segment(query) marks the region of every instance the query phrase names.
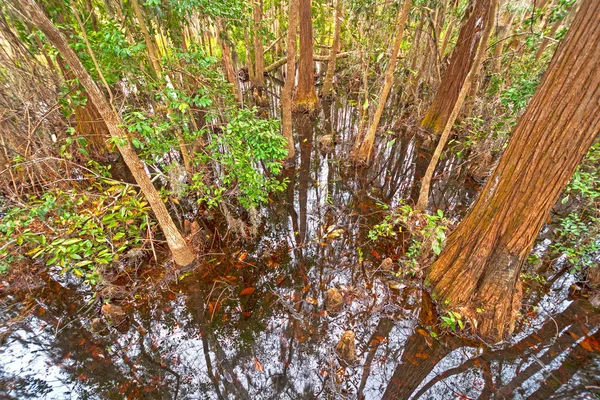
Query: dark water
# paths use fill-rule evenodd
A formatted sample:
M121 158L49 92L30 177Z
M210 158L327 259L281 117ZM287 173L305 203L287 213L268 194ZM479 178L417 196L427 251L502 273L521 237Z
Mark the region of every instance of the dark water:
M530 284L515 338L508 344L494 349L444 333L434 339L430 333L435 322L431 304L417 280L396 281L377 268L385 257L399 258L404 250L401 241L373 243L368 239L368 230L385 216L381 204L393 205L410 196L415 166L415 140L405 135L384 135L374 164L368 171L346 167L342 161L352 148L356 113L349 104L334 105L330 117L313 124L309 119L299 119L297 168L285 172L291 184L286 192L273 195L262 216L265 222L256 238L226 244L203 255L203 266L191 273L168 274L166 269L129 269L133 281L124 292L95 297L74 278L47 273L26 275L24 289L1 296L0 361L0 398L93 399L143 398L148 399L377 399L598 398L600 387L600 316L585 299L569 295L569 287L576 279L568 273L558 274L551 267L547 272L551 285ZM447 215L459 217L475 193L450 179L433 187L434 204L444 204ZM346 329L355 332L357 361L349 364L338 358L334 349ZM107 325L100 312L104 301L122 307L128 318L116 327ZM334 286L344 295L344 310L335 314L324 311L324 293ZM330 153L321 152L319 138L336 131L336 144ZM451 160L440 170L453 172Z

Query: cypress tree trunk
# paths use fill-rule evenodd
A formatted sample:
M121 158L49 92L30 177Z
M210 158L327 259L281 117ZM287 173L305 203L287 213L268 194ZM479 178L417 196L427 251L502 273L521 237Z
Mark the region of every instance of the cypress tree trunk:
M162 75L161 73L161 69L154 46L154 42L151 37L147 28L142 10L137 0L131 0L133 9L139 24L141 30L143 34L149 57L152 66L157 78L160 79Z
M298 10L300 41L300 54L298 84L294 101L299 110L311 113L315 110L318 104L318 100L314 83L314 79L315 71L314 67L313 48L312 16L311 13L311 0L298 0Z
M295 82L295 73L296 67L295 63L296 53L297 22L298 18L298 5L297 0L289 0L289 25L286 42L287 54L286 74L284 86L281 95L282 119L282 133L287 141L287 151L288 149L287 159L293 158L295 154L295 150L292 127L292 93Z
M421 122L421 126L429 129L437 135L443 130L450 116L462 87L469 72L472 68L484 28L489 18L493 18L490 0L471 0L466 21L460 31L457 43L450 60L450 64L443 77L434 99L427 113Z
M327 96L331 90L333 85L333 80L336 64L336 57L340 47L340 39L341 27L343 19L343 0L336 0L334 23L334 33L332 46L326 74L322 90L321 91L321 97Z
M132 174L152 209L164 234L176 264L184 266L191 264L195 258L193 253L177 229L164 204L145 171L144 164L139 158L130 142L119 115L110 105L103 94L85 69L77 55L70 47L64 35L57 29L40 8L33 0L20 0L20 4L25 10L33 24L45 34L47 38L57 49L81 84L85 88L90 100L93 102L105 123L109 131Z
M253 8L254 28L253 39L255 58L255 63L254 65L255 69L253 85L258 88L261 93L265 85L264 76L264 47L259 32L261 26L262 16L262 1L256 1Z
M361 163L370 161L370 157L377 129L393 84L393 76L398 55L403 36L404 30L411 5L411 0L405 0L403 7L399 10L397 20L395 41L385 76L384 83L379 96L379 102L371 123L360 145L354 153L353 156L356 161Z
M229 83L233 85L233 92L234 98L236 102L241 102L241 96L237 79L231 57L231 49L227 41L226 34L221 18L216 19L217 35L220 40L222 52L221 52L223 64L225 69L227 79Z
M508 146L499 163L467 217L450 236L446 247L428 273L427 280L437 301L474 318L478 323L477 329L483 338L496 341L506 338L514 329L514 318L520 303L520 271L551 209L589 148L600 131L600 3L596 0L584 0L573 24L554 56L546 74L527 109L514 130Z

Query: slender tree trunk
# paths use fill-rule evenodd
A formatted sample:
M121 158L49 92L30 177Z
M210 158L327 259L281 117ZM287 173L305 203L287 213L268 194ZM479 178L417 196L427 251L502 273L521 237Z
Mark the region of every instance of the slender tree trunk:
M564 40L559 46L545 75L529 106L515 128L508 146L499 163L470 212L448 239L447 246L428 272L427 280L437 301L476 319L478 332L484 338L495 341L505 338L512 332L521 297L519 276L522 267L547 216L574 172L600 131L600 3L596 0L583 0L574 22Z
M253 40L255 57L255 61L254 65L255 69L253 85L261 91L264 87L265 82L264 79L264 48L261 37L260 32L262 17L262 0L254 3L253 11L254 25Z
M556 33L562 24L564 20L560 19L555 21L550 30L547 36L545 34L542 41L539 45L538 49L535 55L536 62L538 62L544 53L544 52L550 43L550 40L553 39Z
M300 41L300 58L298 75L298 85L294 101L299 111L311 113L317 108L318 102L314 81L315 75L313 52L313 36L312 27L311 0L298 0L298 10Z
M440 59L444 59L446 47L453 33L454 27L456 23L456 18L452 17L452 18L449 22L443 37L439 52Z
M217 34L220 40L221 46L222 52L221 50L223 64L225 69L227 79L232 86L233 84L233 92L234 98L236 102L241 102L241 96L234 68L231 57L231 51L228 41L227 43L226 32L220 19L217 19L216 23L217 29Z
M436 135L440 133L446 125L467 75L472 68L484 28L487 24L488 19L493 17L489 0L472 0L470 5L471 11L459 34L458 41L450 59L450 64L443 77L434 99L427 113L421 122L421 126L429 129Z
M397 20L397 27L395 40L391 55L385 76L384 83L380 93L378 106L372 120L368 130L360 145L357 150L353 155L354 159L358 162L369 162L375 137L376 132L390 92L393 84L393 76L398 55L403 36L405 26L411 5L411 0L405 0L403 7L399 10Z
M333 79L335 71L337 54L340 48L340 40L341 26L343 21L344 9L343 0L335 0L336 4L335 6L334 27L334 33L331 51L326 74L322 90L321 91L321 97L327 96L331 90L333 85Z
M496 41L494 47L494 53L490 70L491 74L494 75L499 73L501 68L503 51L506 43L506 38L508 37L514 16L514 13L506 12L503 16L502 24L498 24L496 31Z
M151 37L146 25L143 13L141 8L137 0L131 0L133 9L137 19L138 19L139 26L143 34L148 53L153 70L159 79L162 77L161 68L158 60L154 42Z
M357 134L352 152L356 152L362 142L362 138L364 135L365 127L368 121L368 109L369 87L369 71L370 59L368 56L367 45L361 41L360 48L360 52L361 68L363 72L362 77L362 87L359 93L359 99L358 103L359 107L358 127ZM365 38L364 31L364 21L361 21L359 27L360 37L365 39L363 40L368 42L368 38Z
M142 192L149 203L156 216L176 263L183 266L191 264L195 258L193 253L177 229L163 202L146 173L144 165L138 156L130 142L119 115L111 106L103 94L87 72L76 54L70 47L66 39L53 24L33 0L21 0L20 4L25 10L34 25L40 29L57 49L87 92L89 99L93 102L104 121L110 133Z
M481 79L481 72L483 68L483 61L495 22L498 6L498 0L491 0L491 4L490 17L487 22L486 29L483 34L477 55L477 58L473 65L472 70L473 74L470 79L471 79L469 91L467 95L464 115L468 117L472 113L475 102L475 99L479 91Z
M449 138L452 127L459 113L471 85L475 70L476 64L474 67L468 74L462 87L453 109L439 140L435 150L429 163L426 171L421 183L421 187L418 200L415 208L421 210L425 210L427 207L431 184L432 179L439 160ZM484 49L480 47L479 54L484 53ZM478 55L478 59L483 58Z
M250 38L246 29L244 31L244 37L246 56L247 67L249 76L250 82L255 82L255 71L253 63L252 53L250 49L253 44L250 40Z
M287 54L286 74L284 86L281 95L282 119L282 133L287 141L287 151L288 149L287 159L293 158L295 154L295 149L292 126L292 93L295 82L295 72L296 68L295 61L297 51L296 46L298 15L298 5L297 0L289 0L289 25L286 42Z

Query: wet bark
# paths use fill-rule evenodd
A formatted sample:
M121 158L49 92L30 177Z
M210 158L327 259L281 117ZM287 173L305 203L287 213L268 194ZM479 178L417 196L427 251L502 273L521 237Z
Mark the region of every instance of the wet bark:
M452 54L448 68L445 72L435 97L427 113L421 122L421 126L430 130L437 135L442 132L451 114L465 80L475 61L475 56L481 40L483 31L489 18L493 18L491 0L472 0L469 6L470 13L460 32L456 46Z
M146 173L144 164L139 158L130 142L119 115L112 107L84 67L76 54L70 47L66 39L53 24L33 0L23 0L21 4L33 24L40 29L57 49L87 92L89 99L93 102L105 123L120 152L156 216L176 263L183 266L191 264L196 258L177 229L163 202Z
M520 271L547 216L600 130L600 4L594 0L585 0L568 34L554 56L546 74L527 109L515 128L507 149L469 214L448 239L448 244L429 272L427 280L437 300L453 309L462 309L464 315L472 315L477 321L479 334L485 339L493 341L502 340L513 332L514 318L520 302ZM477 307L483 312L473 313Z
M307 236L307 212L308 190L310 182L311 169L311 158L314 133L313 122L308 115L300 115L297 121L298 137L300 144L300 164L298 174L298 192L299 214L299 231L300 243L305 243Z

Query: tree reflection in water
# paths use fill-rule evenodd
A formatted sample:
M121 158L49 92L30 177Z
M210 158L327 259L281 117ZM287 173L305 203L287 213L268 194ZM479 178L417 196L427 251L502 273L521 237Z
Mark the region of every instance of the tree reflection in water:
M396 259L406 249L402 241L370 242L367 231L384 217L379 203L396 206L399 197L410 198L416 146L413 134L400 132L393 143L383 137L378 157L370 169L347 168L342 161L350 150L353 135L352 106L342 100L325 106L324 126L302 116L295 121L299 139L299 164L284 171L291 184L287 191L273 197L265 212L266 223L257 239L229 244L195 273L180 275L178 279L163 279L157 271L144 274L147 284L117 303L128 313L128 321L120 327L92 328L92 320L100 315L101 300L96 300L73 279L55 274L45 275L38 286L2 297L0 301L0 394L6 398L285 399L336 399L573 398L598 393L600 360L599 316L585 299L568 299L569 276L547 292L531 292L529 297L540 304L539 316L530 316L513 342L500 348L490 348L446 334L433 338L430 331L437 320L417 281L395 282L376 268L386 256ZM450 217L460 215L474 194L452 183L463 174L448 156L444 180L435 183L436 202L449 204L445 211ZM346 329L355 332L358 363L347 366L335 357L334 347ZM336 286L346 299L342 312L332 315L324 311L324 292ZM337 144L328 152L319 151L316 138L332 132L337 135ZM332 230L340 230L340 237L327 237Z

